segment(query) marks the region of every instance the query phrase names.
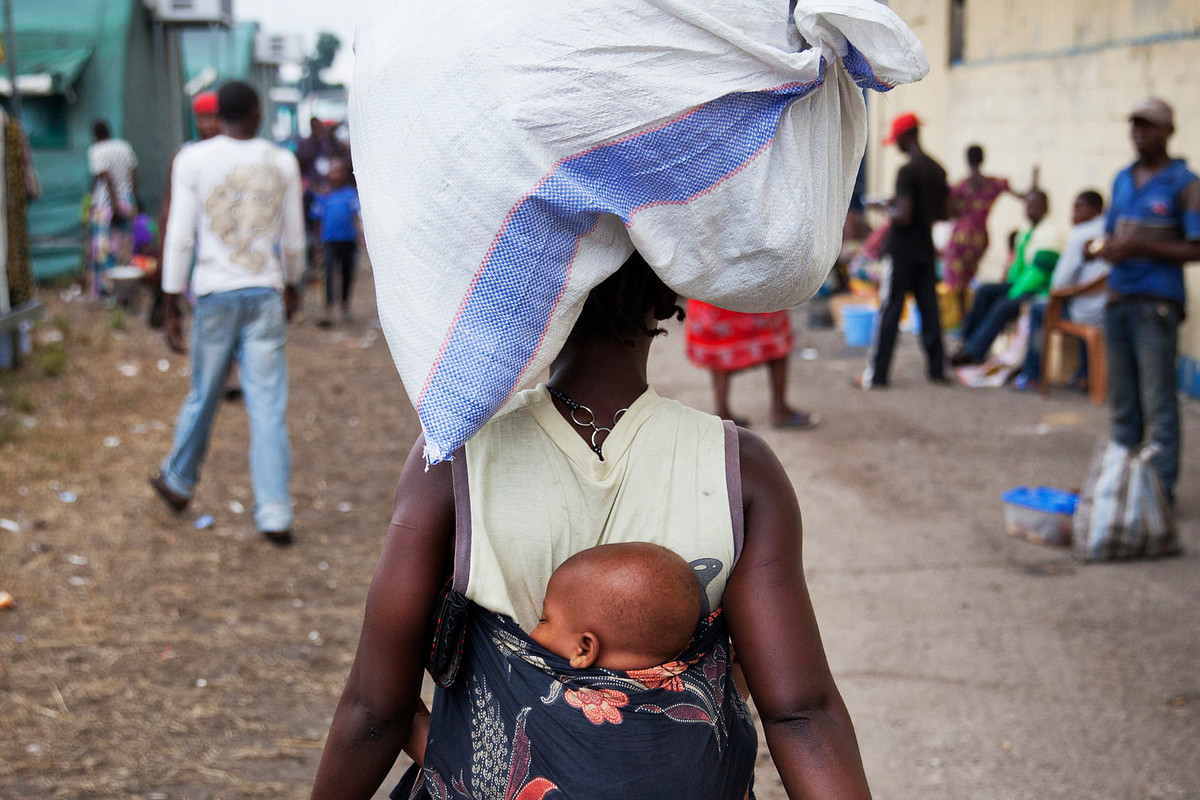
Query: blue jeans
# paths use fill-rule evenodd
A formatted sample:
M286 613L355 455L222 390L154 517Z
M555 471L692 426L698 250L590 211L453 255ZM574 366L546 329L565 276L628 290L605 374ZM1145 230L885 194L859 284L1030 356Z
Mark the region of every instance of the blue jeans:
M173 448L161 466L162 477L170 490L190 498L198 479L200 466L206 454L212 426L224 395L225 382L235 359L240 365L243 391L250 427L249 462L255 498L254 518L259 531L288 531L292 523L291 499L288 490L290 475L290 448L286 421L287 387L284 305L280 293L272 288L257 287L205 295L197 299L191 340L192 388L181 409L175 430Z
M1177 334L1182 315L1181 309L1172 303L1150 299L1125 299L1106 308L1105 328L1108 368L1108 391L1111 407L1113 440L1129 448L1137 448L1147 436L1162 449L1152 462L1165 492L1172 497L1178 475L1181 437L1178 404L1176 364L1177 356Z
M1010 287L1009 283L992 283L980 285L977 290L974 301L962 327L963 349L973 362L981 363L985 360L993 343L1003 330L1006 325L1019 317L1022 303L1028 296L1012 299L1007 296Z
M1042 363L1044 355L1042 351L1044 322L1049 302L1048 298L1038 297L1033 300L1030 306L1030 315L1029 336L1024 363L1020 374L1030 383L1041 381ZM1079 343L1079 367L1071 379L1072 383L1087 378L1087 344L1080 338ZM1066 303L1062 309L1062 317L1070 321L1070 304Z

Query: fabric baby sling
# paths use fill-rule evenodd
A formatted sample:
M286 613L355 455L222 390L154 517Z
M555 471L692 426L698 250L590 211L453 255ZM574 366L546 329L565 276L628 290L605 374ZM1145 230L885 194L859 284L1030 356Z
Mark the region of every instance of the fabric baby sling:
M540 800L545 797L595 800L673 797L683 800L742 800L747 797L757 752L757 736L747 708L733 680L728 630L720 607L699 622L689 645L676 660L647 669L624 672L593 668L580 670L534 643L513 620L467 600L464 594L470 575L471 524L461 518L457 524L453 578L436 605L430 669L437 684L424 769L410 768L391 795L397 800L491 800ZM465 488L467 459L460 453L453 462L456 495ZM729 446L736 447L736 429L729 423L723 425Z
M649 669L625 672L596 669L578 670L538 646L510 619L471 605L463 663L452 686L436 690L424 770L411 769L391 796L400 800L430 797L436 800L540 800L545 797L596 800L658 800L665 797L700 800L743 800L747 795L757 753L756 735L748 710L733 681L726 626L720 608L699 624L692 642L678 660Z
M381 323L403 384L421 419L428 462L435 463L457 450L518 390L531 384L559 352L590 290L618 269L635 247L667 285L682 295L736 311L778 311L806 301L821 286L840 252L842 225L866 142L865 89L881 91L922 78L929 66L921 43L895 14L876 0L796 0L791 14L787 0L460 0L377 2L358 27L349 115L356 176Z

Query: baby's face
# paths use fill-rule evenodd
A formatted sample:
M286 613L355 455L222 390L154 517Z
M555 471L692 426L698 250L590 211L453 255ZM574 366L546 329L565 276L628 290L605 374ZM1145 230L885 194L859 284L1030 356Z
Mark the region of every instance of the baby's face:
M574 655L579 639L579 631L575 630L561 591L557 591L556 581L552 580L548 586L539 623L530 634L531 638L542 647L558 656L569 659Z

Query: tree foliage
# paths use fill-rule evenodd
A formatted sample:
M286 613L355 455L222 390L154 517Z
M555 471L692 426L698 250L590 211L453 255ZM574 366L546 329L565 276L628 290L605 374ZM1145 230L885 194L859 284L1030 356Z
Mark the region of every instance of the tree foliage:
M305 59L305 66L312 88L317 89L329 86L321 77L321 72L331 66L341 48L341 39L331 32L321 31L318 36L314 52Z

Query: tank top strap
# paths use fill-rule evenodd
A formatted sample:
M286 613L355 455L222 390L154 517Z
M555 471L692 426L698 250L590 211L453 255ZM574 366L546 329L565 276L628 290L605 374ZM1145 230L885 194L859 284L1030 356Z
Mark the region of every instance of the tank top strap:
M740 470L740 441L736 424L729 420L723 420L725 449L724 447L726 481L732 527L734 551L732 569L740 558L744 542L744 520L742 486Z
M452 478L455 514L455 533L453 563L452 588L465 596L470 576L472 529L471 507L467 461L465 448L461 448L451 462Z

